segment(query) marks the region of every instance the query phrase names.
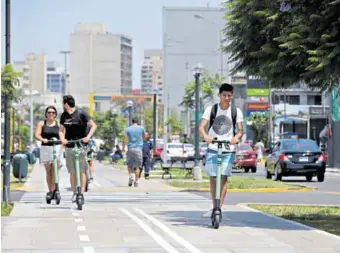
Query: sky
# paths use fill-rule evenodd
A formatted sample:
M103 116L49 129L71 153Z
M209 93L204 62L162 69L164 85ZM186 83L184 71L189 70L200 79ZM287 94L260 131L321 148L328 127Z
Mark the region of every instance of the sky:
M47 61L57 61L62 68L64 65L63 57L57 52L69 49L69 34L74 31L76 23L95 23L104 24L108 32L116 34L125 34L133 39L133 88L140 88L140 68L143 61L144 49L157 49L162 47L162 7L207 7L208 2L210 7L221 7L222 0L118 0L11 0L11 62L23 60L26 53L43 53L47 54ZM1 50L2 64L5 64L5 0L1 0Z

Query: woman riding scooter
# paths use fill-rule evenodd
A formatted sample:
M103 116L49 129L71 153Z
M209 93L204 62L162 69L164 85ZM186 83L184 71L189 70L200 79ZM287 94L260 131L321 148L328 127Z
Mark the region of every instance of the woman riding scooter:
M36 140L41 141L42 143L40 153L40 162L43 163L46 171L46 179L48 187L48 191L46 195L46 199L49 200L53 199L53 193L55 189L53 169L53 144L49 143L49 139L50 140L54 138L59 140L59 125L56 119L57 115L57 109L53 106L48 106L45 111L45 120L38 122L36 128L35 136ZM62 152L61 145L56 145L56 148L58 160L58 168L60 168L60 162L62 159Z

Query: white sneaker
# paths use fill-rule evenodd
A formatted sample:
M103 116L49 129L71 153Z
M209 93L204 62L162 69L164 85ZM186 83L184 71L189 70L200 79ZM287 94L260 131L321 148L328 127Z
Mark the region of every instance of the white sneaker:
M130 177L129 179L128 186L131 187L134 181L133 177Z

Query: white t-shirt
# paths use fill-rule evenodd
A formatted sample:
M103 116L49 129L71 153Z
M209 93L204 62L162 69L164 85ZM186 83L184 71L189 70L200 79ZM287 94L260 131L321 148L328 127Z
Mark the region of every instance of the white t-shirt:
M233 124L231 114L231 107L230 105L228 109L224 110L221 110L220 105L218 105L217 113L213 124L208 133L208 136L213 138L217 137L218 140L225 140L230 141L233 137ZM206 108L202 118L208 120L208 124L209 126L211 110L213 106L210 106ZM237 109L237 113L236 124L244 121L242 112L238 107ZM218 151L218 147L217 144L214 144L210 143L208 147L210 149ZM234 150L234 145L230 145L231 152L232 151ZM223 144L222 146L222 150L226 150Z

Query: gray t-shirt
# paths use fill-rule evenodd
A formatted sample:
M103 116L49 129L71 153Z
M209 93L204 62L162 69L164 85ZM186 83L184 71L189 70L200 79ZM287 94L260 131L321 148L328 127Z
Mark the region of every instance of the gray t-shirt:
M143 126L133 125L126 129L125 134L128 138L128 148L143 148L143 135L145 131Z

